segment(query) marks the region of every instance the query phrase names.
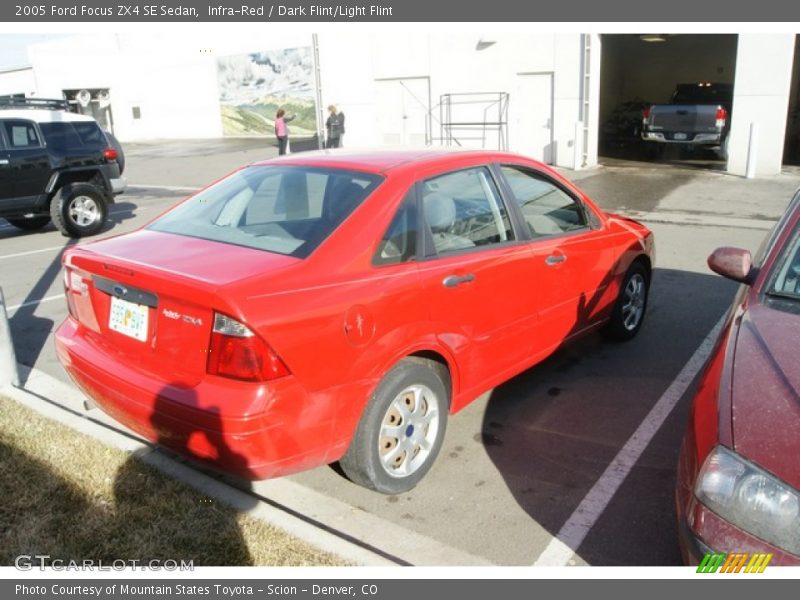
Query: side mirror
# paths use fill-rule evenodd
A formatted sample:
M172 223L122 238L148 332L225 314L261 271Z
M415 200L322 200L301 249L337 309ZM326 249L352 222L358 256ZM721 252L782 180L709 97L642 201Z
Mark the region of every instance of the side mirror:
M708 258L707 262L710 269L715 272L725 277L735 281L751 285L753 276L752 257L749 251L744 249L729 247L719 247Z

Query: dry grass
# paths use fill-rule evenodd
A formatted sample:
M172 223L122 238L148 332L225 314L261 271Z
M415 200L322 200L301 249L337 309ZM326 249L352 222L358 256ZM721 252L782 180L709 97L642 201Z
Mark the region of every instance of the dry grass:
M10 565L19 554L45 554L64 561L90 559L108 562L115 560L193 560L195 565L334 565L343 563L332 555L321 552L273 527L235 511L164 475L133 457L47 419L7 398L0 396L0 565Z

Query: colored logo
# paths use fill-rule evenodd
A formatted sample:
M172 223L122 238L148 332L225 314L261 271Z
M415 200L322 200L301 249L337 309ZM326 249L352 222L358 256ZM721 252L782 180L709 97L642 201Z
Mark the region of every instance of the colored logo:
M713 553L711 554L706 554L702 561L697 568L697 573L737 573L741 572L748 573L763 573L769 563L774 555L770 553L732 553L728 554L724 553Z

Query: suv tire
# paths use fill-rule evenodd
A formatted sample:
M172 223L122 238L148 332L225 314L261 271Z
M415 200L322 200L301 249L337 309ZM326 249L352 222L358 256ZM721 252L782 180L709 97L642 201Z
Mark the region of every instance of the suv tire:
M48 216L35 216L37 217L23 218L5 218L12 225L20 229L28 231L32 231L41 229L47 225L52 219Z
M107 202L105 194L95 186L87 183L75 183L65 185L59 189L51 202L50 213L54 223L64 236L71 237L80 237L94 235L101 230L105 222L107 214Z

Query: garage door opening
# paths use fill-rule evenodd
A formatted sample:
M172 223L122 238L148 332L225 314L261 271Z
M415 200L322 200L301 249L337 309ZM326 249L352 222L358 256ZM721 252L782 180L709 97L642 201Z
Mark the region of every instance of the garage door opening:
M601 35L602 45L600 101L599 162L603 164L623 164L627 161L647 161L691 167L724 170L726 166L722 149L695 149L683 144L665 144L662 151L641 139L642 110L653 104L669 104L678 86L682 84L734 84L737 47L737 35L649 34Z

